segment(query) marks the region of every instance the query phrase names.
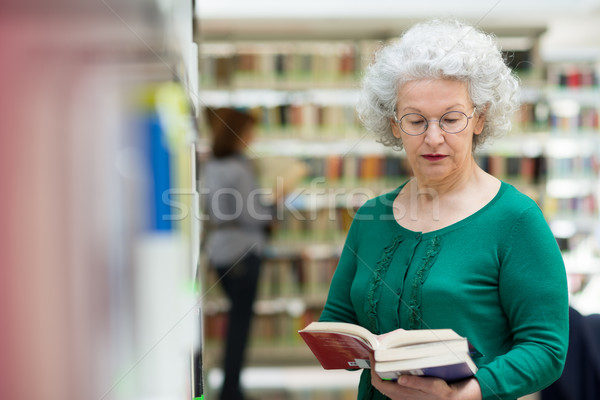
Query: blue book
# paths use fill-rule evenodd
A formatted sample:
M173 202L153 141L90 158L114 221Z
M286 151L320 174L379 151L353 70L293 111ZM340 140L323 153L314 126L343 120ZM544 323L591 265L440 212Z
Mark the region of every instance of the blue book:
M150 113L146 118L148 140L147 144L148 148L147 153L150 169L149 196L150 204L149 229L155 231L171 231L173 227L171 219L173 215L173 211L170 204L164 200L169 198L171 187L171 157L165 130L156 113Z
M414 375L441 378L449 382L461 380L473 376L478 370L468 352L450 352L448 353L439 355L394 361L376 362L375 366L375 370L380 377L387 380L397 380L400 375Z

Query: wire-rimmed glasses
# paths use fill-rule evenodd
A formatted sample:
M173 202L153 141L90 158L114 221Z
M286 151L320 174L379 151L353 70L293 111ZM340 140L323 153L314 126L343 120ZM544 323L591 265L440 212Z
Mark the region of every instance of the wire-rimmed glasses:
M438 119L433 119L429 120L424 116L418 113L410 113L403 115L399 120L394 111L394 120L405 134L413 136L417 136L422 134L427 131L430 122L437 122L443 131L452 134L456 134L462 132L468 126L469 120L473 118L476 110L475 106L470 116L460 111L450 111L445 113Z

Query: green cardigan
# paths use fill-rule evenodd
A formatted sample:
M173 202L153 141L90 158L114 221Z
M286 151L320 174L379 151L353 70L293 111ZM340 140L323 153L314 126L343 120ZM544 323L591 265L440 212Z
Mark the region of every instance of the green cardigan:
M410 329L451 328L468 339L484 356L474 360L480 368L476 375L481 387L483 399L514 399L545 387L560 377L565 361L568 342L568 292L564 264L557 244L540 210L534 201L504 182L492 201L471 216L440 230L424 233L408 230L398 224L393 216L392 203L402 187L368 201L356 213L331 285L327 301L320 320L348 322L364 326L378 335L399 328ZM370 385L370 371L364 370L359 385L358 399L386 399Z

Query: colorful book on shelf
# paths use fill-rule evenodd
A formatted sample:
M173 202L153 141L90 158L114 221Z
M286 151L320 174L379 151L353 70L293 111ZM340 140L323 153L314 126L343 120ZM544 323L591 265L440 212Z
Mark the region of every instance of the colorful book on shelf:
M450 381L460 380L472 376L477 372L477 368L471 357L479 355L466 339L451 329L396 330L382 335L375 335L362 326L340 322L314 322L298 332L324 369L353 369L370 368L370 359L372 355L376 361L375 370L382 379L394 379L403 374L417 375L437 377Z

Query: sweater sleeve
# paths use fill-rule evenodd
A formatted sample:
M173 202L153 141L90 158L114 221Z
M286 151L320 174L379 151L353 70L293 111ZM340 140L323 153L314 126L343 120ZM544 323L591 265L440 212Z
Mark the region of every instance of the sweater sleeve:
M356 272L357 264L357 247L358 225L359 225L356 218L351 226L345 242L343 250L330 285L327 301L319 320L333 322L344 322L357 324L358 320L353 305L351 297L351 290Z
M499 294L501 304L508 318L512 333L512 348L505 354L496 358L488 364L481 367L476 375L481 387L483 399L513 399L542 389L560 377L565 362L568 343L568 293L565 270L561 254L554 238L539 208L532 206L524 211L513 226L512 233L501 261L499 276Z

